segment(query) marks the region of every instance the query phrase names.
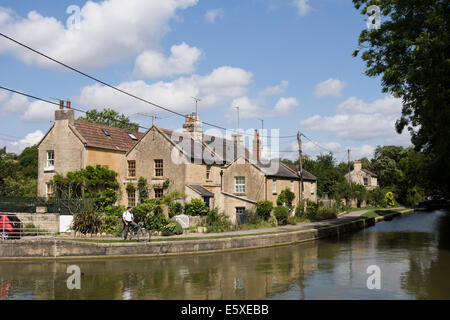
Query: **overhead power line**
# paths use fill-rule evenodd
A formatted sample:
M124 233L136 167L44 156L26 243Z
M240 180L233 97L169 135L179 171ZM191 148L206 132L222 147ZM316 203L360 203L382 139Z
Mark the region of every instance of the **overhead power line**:
M162 106L147 100L136 95L121 89L97 78L79 70L45 54L19 41L0 32L0 36L1 36L29 50L64 67L73 71L81 75L97 82L103 85L121 93L145 103L149 104L153 106L168 112L179 116L185 118L185 115L181 113ZM227 131L234 131L234 130L210 123L209 122L199 121L203 124L223 130ZM290 138L294 136L287 136L285 137L277 137L280 138ZM269 136L266 138L270 138Z

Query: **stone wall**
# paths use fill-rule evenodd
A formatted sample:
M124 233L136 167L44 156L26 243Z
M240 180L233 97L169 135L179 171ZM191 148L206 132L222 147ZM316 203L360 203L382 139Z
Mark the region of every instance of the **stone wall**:
M27 224L33 224L34 226L39 228L39 231L48 234L58 233L60 229L60 214L50 213L41 214L39 213L14 213L23 223L25 228Z

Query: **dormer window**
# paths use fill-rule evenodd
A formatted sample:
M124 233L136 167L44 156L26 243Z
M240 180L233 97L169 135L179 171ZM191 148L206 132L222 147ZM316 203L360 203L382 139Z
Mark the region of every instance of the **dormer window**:
M137 141L138 139L137 138L133 133L127 132L128 136L133 140Z
M103 133L107 136L110 136L110 134L108 130L104 129L102 129Z

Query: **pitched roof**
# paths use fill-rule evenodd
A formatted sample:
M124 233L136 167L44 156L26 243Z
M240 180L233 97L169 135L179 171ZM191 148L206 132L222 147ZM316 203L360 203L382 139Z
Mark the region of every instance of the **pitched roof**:
M203 187L199 185L188 185L188 187L195 191L197 193L204 197L214 197L214 194L208 190Z
M316 177L307 171L308 170L303 169L302 171L302 175L304 180L316 181L317 179ZM298 165L292 164L284 164L291 170L295 172L299 177L298 172Z
M250 152L244 146L234 141L215 136L203 135L201 142L193 138L190 134L161 128L157 128L165 134L193 160L213 164L231 163L241 155L249 157Z
M88 147L95 147L121 151L127 151L134 147L145 133L131 131L124 129L103 125L79 120L75 120L74 125L75 128L85 141ZM135 136L137 140L132 139L129 133Z
M374 177L378 177L376 176L378 175L370 171L365 169L361 169L361 171L365 172L365 173Z

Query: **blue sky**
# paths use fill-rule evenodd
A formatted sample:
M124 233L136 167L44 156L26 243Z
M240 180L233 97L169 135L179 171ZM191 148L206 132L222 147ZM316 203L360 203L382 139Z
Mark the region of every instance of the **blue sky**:
M362 59L352 57L360 31L366 27L365 17L354 8L350 0L291 0L281 1L265 0L229 1L207 0L143 0L69 1L29 0L15 1L5 0L0 4L0 30L16 39L102 79L154 102L182 113L194 111L193 95L202 98L199 109L201 120L231 128L237 128L236 104L240 107L241 129L260 128L263 117L265 128L279 129L281 136L294 135L300 130L323 147L333 150L338 161L345 159L345 148L352 148L352 158L371 156L375 147L384 144L409 145L409 136L395 134L394 123L400 114L401 102L381 92L380 79L365 77ZM117 94L76 74L46 62L1 38L0 43L0 85L48 99L68 99L85 109L109 107L124 113L145 126L150 126L151 120L136 113L156 114L162 118L157 122L158 126L174 129L181 128L183 119ZM16 152L37 141L51 125L54 107L0 92L0 144ZM81 8L79 29L68 30L66 22L70 15L66 11L71 4ZM304 141L304 151L312 156L324 151L310 142ZM280 150L295 150L295 138L281 140ZM285 153L284 157L295 157L295 153Z

